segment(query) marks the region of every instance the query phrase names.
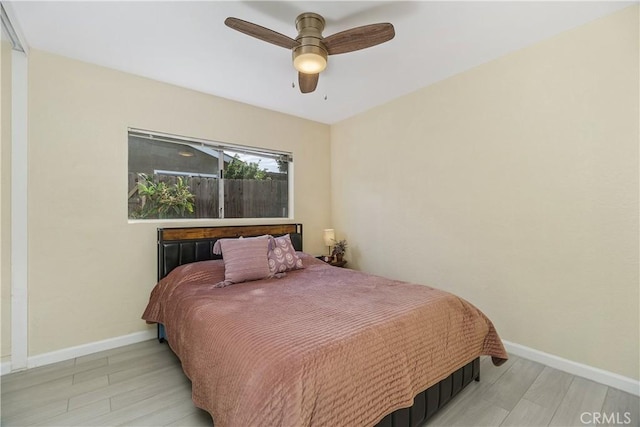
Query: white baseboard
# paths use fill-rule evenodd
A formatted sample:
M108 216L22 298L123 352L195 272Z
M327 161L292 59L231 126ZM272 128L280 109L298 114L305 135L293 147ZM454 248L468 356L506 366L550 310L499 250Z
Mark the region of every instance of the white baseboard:
M59 362L90 354L152 339L156 337L156 330L151 330L138 332L127 335L63 349L30 357L27 358L27 369ZM4 362L1 367L1 374L4 375L12 371L10 362Z
M83 356L101 351L119 347L144 341L154 338L156 334L155 330L149 330L104 340L64 349L27 358L27 368L33 368Z
M640 397L640 381L611 372L566 359L525 346L502 340L507 352L514 355L543 364L550 367L603 384L626 392Z
M11 371L11 362L7 362L9 361L0 363L0 375L4 375L10 373Z

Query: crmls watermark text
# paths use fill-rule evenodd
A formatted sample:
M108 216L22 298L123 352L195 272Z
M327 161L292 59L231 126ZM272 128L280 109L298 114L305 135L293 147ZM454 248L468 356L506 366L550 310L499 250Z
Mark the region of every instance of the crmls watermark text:
M580 417L581 422L584 424L593 424L597 425L601 424L612 425L627 425L631 424L631 412L626 412L622 413L616 412L606 413L608 412L583 412Z

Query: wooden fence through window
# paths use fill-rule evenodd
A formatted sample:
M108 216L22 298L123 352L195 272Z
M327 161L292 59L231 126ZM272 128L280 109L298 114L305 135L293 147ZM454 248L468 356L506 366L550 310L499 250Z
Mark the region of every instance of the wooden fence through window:
M273 180L225 179L224 185L225 199L224 206L225 218L279 218L288 216L288 180ZM219 218L219 187L217 178L205 177L182 177L194 196L194 214L190 214L188 218ZM128 210L129 218L133 218L132 214L140 207L141 199L137 191L138 173L128 173ZM177 182L177 175L154 175L154 181L166 182L169 186Z

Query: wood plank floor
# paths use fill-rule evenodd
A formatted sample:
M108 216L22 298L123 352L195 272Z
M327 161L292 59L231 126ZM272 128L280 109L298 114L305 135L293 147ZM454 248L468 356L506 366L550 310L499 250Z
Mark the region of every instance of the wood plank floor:
M212 426L209 414L195 407L191 400L191 384L182 371L178 360L166 344L161 345L152 340L18 373L1 377L1 426ZM430 426L577 426L592 425L593 417L582 413L618 414L617 422L632 426L640 426L639 397L520 358L512 356L506 364L495 368L487 357L481 360L481 381L472 383L426 424ZM612 421L598 425L616 425Z

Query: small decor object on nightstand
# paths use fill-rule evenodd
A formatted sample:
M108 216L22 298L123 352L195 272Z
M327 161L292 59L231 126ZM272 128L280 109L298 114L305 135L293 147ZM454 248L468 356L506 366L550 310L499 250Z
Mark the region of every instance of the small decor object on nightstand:
M344 267L347 263L347 261L343 259L342 261L335 261L329 262L330 265L334 267Z
M346 250L348 246L346 240L340 240L335 243L333 250L332 255L335 255L337 263L338 262L339 263L343 261L343 257Z

